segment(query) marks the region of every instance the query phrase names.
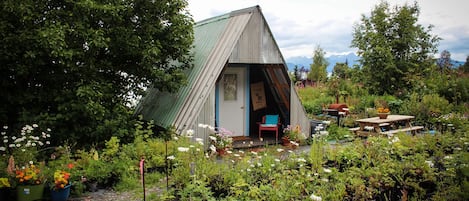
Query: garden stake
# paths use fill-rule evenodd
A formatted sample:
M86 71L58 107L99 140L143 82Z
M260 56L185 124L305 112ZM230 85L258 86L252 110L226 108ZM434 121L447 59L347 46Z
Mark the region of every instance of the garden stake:
M140 162L140 171L142 183L143 191L143 201L147 200L146 199L145 193L146 194L145 190L145 186L144 171L144 162L145 160L143 156Z

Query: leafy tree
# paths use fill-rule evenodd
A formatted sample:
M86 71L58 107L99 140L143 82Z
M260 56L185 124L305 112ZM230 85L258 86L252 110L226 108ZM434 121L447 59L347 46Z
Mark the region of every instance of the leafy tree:
M354 29L353 38L351 46L358 48L358 55L362 58L360 61L365 78L364 83L368 86L371 93L384 94L394 94L400 89L411 88L415 80L408 75L420 75L424 76L427 68L432 64L431 55L436 53L436 46L439 38L430 34L432 27L431 25L425 29L422 25L416 24L420 11L416 2L412 5L396 6L392 10L387 2L383 1L375 6L370 16L362 15L361 22L355 25Z
M327 69L328 63L325 57L326 52L318 45L314 51L313 56L313 62L310 66L310 71L309 78L313 81L319 82L323 82L326 81L327 77Z
M460 67L464 73L469 73L469 56L466 57L466 62L461 66Z
M440 57L437 61L437 65L439 66L441 72L442 72L449 69L453 66L451 62L451 53L447 50L445 50L441 52Z
M333 69L332 74L332 75L342 79L344 79L348 77L347 75L349 74L349 68L347 64L345 63L336 63L336 64Z
M133 125L130 119L132 112L129 106L136 96L141 95L146 87L154 87L163 91L173 91L185 83L184 69L189 69L192 57L190 51L193 40L193 20L185 9L188 3L184 0L161 0L157 1L125 0L118 1L102 0L53 1L49 0L29 1L5 0L0 3L0 76L1 80L0 97L0 122L12 127L32 121L43 123L53 128L54 138L59 142L66 140L83 144L102 142L113 135L124 136L129 134L128 128Z

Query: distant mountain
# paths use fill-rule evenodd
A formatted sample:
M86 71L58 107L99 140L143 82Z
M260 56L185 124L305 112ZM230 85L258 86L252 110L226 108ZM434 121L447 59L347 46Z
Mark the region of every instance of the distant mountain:
M358 64L358 59L360 58L353 53L349 53L351 54L343 55L332 55L328 57L326 57L326 59L329 63L328 67L327 68L327 72L332 72L334 65L339 62L341 63L345 63L347 61L350 67L354 65L354 64ZM312 57L298 56L300 57L294 57L286 58L286 61L289 71L293 71L296 64L299 68L304 67L310 69L310 64L313 62Z
M353 53L349 53L351 54L343 55L332 55L328 57L326 57L326 59L329 63L327 70L328 73L331 73L335 64L339 62L341 63L348 62L348 66L352 67L352 66L356 64L358 65L359 64L358 60L361 58L359 57ZM294 68L296 64L299 68L304 67L308 69L310 68L310 64L313 62L312 57L298 56L300 57L294 57L286 58L286 63L288 67L289 71L294 71ZM462 61L452 60L451 61L453 68L457 68L465 63L465 62Z

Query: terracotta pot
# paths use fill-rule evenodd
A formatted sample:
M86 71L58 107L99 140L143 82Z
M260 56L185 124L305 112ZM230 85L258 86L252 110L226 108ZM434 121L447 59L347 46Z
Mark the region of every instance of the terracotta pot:
M226 149L222 148L217 148L216 150L218 154L218 155L222 156L226 155Z
M379 118L380 119L386 119L388 115L388 113L379 113L377 114Z

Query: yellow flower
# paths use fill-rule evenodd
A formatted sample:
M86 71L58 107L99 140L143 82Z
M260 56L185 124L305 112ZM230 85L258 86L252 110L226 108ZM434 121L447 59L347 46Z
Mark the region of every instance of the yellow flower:
M378 113L389 113L390 112L389 108L387 108L379 107L377 110Z

